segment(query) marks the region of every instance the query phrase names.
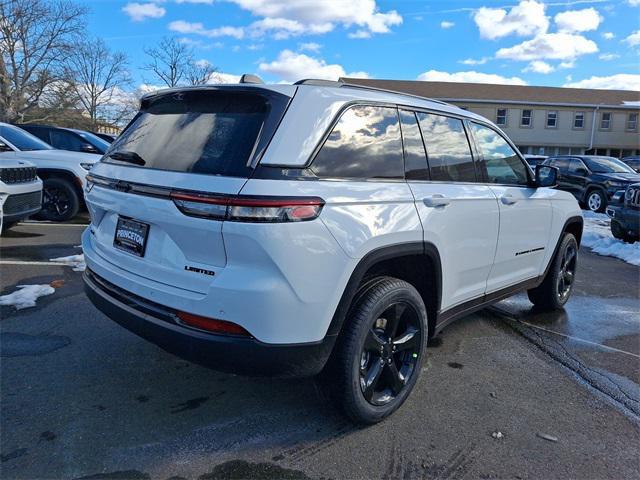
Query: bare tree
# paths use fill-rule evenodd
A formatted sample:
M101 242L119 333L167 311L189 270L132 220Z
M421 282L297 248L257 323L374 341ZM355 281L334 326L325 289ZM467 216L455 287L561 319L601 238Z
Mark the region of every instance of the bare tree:
M106 110L116 110L126 94L125 89L131 82L127 57L124 53L110 51L104 41L100 39L87 41L73 51L68 60L66 76L75 94L78 103L90 117L93 129L97 129L101 117L106 119L114 115Z
M74 40L82 31L87 9L70 0L2 0L0 4L0 119L8 121L22 121L26 113L39 107L39 102L44 93L62 79L64 61L71 51Z
M143 68L148 71L152 72L155 77L169 87L173 87L186 84L195 85L205 84L209 78L216 70L209 62L195 60L193 49L188 45L179 41L174 37L164 37L156 47L145 48L144 52L149 58L149 62Z

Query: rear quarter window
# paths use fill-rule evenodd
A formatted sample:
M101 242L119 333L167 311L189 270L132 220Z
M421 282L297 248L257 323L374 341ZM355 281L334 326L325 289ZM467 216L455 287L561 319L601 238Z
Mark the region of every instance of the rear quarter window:
M400 179L404 178L403 150L397 109L392 107L358 105L348 108L342 115L313 161L310 168L319 177L337 178Z

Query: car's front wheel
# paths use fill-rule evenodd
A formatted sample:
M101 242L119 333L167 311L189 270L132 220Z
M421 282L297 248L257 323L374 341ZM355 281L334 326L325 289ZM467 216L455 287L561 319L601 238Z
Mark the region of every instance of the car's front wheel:
M565 233L547 274L541 284L537 287L528 291L528 296L531 302L537 307L544 310L555 310L563 308L573 291L577 266L578 252L578 245L574 236L569 233Z
M607 202L606 198L603 192L599 190L593 190L587 194L586 205L589 210L595 212L602 212L606 209Z
M48 178L43 181L43 201L42 210L38 213L37 218L57 222L61 222L69 220L78 213L80 205L80 199L72 183L66 179L58 178Z
M378 422L391 414L404 403L418 380L427 339L427 315L423 300L415 288L405 281L389 277L380 277L360 294L347 319L336 352L334 371L337 377L334 388L343 409L350 418L358 423L371 424Z

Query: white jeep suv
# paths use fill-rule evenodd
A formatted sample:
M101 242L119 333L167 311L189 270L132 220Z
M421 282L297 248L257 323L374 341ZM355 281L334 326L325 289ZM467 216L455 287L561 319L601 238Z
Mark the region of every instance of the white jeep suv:
M43 180L43 199L42 210L38 213L38 217L44 220L59 222L69 220L77 214L83 203L83 192L86 176L91 167L100 159L100 155L55 149L40 139L20 128L6 123L0 123L0 162L20 160L26 160L36 165L38 176Z
M40 211L42 200L42 181L38 178L35 165L25 161L4 159L0 156L0 234L4 234L16 223ZM4 148L0 142L0 153Z
M574 196L554 189L556 168L538 165L535 175L507 137L487 119L447 104L418 97L335 82L305 80L293 85L265 85L246 81L234 86L206 86L160 91L142 98L141 110L90 173L85 195L92 221L82 238L87 267L85 274L86 292L94 304L119 324L176 355L221 370L251 375L304 376L326 372L345 412L356 421L373 424L391 413L404 402L418 380L428 339L453 320L520 291L527 291L532 302L542 308L562 308L572 291L583 221Z

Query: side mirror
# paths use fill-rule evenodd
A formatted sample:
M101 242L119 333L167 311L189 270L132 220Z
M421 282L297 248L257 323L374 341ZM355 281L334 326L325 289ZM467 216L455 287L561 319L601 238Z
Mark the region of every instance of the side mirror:
M558 168L547 165L538 165L535 170L535 174L536 184L537 187L555 187L557 184L558 172Z
M588 175L588 171L585 168L581 167L577 167L575 173L582 176L586 176Z
M80 148L81 151L87 153L99 153L97 149L92 145L88 143L83 143Z

